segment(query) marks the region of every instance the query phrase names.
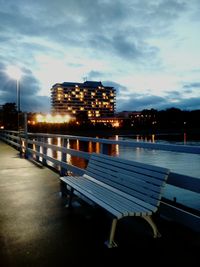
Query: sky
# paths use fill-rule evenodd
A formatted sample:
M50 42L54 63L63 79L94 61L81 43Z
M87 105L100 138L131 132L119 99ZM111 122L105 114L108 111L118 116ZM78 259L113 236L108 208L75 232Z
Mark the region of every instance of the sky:
M20 80L20 88L21 110L29 112L50 112L50 88L56 83L68 82L101 81L104 86L113 86L116 90L116 111L152 109L163 110L173 107L185 110L193 110L200 109L200 0L65 0L0 0L0 105L10 102L16 102L16 80L10 78L6 71L9 66L18 66L22 72L22 76Z

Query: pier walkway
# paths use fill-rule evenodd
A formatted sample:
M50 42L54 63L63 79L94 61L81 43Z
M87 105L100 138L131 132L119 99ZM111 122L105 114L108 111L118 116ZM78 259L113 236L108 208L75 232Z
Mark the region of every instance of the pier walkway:
M199 234L183 226L158 218L156 220L162 237L158 239L152 239L151 229L146 226L142 219L131 218L120 222L116 234L116 241L120 244L118 248L109 249L103 244L107 237L110 228L108 222L104 219L108 216L100 209L94 209L85 205L83 209L77 204L72 213L64 207L65 203L60 194L59 174L53 171L48 168L37 165L32 162L20 157L19 152L10 146L0 141L0 267L14 267L35 266L39 267L52 266L106 266L123 264L123 266L137 266L147 264L153 264L153 266L197 266L199 262L200 240ZM95 229L100 229L98 233Z

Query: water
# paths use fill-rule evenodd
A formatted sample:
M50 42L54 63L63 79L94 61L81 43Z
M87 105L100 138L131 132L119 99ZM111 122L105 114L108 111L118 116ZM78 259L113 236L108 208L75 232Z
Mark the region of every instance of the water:
M120 147L119 152L120 157L137 161L144 163L155 165L163 167L168 168L173 172L179 173L181 174L195 177L200 178L200 155L176 152L172 152L166 151L138 148ZM175 135L172 139L172 136L167 135L157 136L156 139L154 135L149 136L141 136L125 137L127 136L120 137L117 139L126 140L141 141L165 144L188 145L200 146L200 141L196 140L186 140L186 135L183 136L184 140L181 140L181 136ZM162 138L166 138L165 140ZM162 139L158 138L161 137Z

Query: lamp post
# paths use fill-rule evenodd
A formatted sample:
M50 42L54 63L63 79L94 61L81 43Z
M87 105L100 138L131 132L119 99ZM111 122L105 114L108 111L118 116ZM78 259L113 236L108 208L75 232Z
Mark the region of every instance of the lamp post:
M17 123L17 129L19 133L19 122L20 106L20 79L22 75L22 73L20 69L18 67L14 66L9 66L6 71L10 78L16 80L17 97L17 114L18 118L17 121L18 125Z

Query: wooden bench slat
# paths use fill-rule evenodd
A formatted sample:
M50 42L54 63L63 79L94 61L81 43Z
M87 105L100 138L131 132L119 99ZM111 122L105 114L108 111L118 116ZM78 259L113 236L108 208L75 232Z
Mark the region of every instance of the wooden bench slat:
M103 201L99 199L98 199L93 195L92 195L76 184L75 183L71 183L71 186L73 186L75 190L76 190L81 193L89 199L95 202L93 203L97 203L96 202L103 208L104 208L112 214L118 218L122 218L123 216L123 214L118 211L115 209L114 209L109 205L108 205ZM65 181L64 177L61 177L61 180L64 181Z
M136 177L138 177L138 179L143 179L152 183L158 184L158 185L162 184L163 180L165 180L166 174L167 173L160 173L150 170L140 167L142 168L134 167L129 165L125 166L120 163L114 162L110 163L109 162L106 158L104 162L103 160L101 161L93 160L89 161L88 167L90 167L90 165L95 166L101 168L105 168L105 171L109 171L109 170L106 166L109 164L109 166L112 166L112 171L117 173L118 172L129 175L130 176L134 174L136 174ZM127 169L124 168L127 167Z
M147 187L153 191L157 192L161 189L159 189L162 184L162 183L160 180L159 183L152 183L146 179L147 180L141 179L144 177L141 175L142 176L138 175L139 176L133 175L134 174L129 175L122 173L118 172L115 174L113 174L111 170L105 170L105 168L100 168L95 166L91 166L91 165L87 167L87 171L88 175L94 171L95 169L96 173L98 170L104 177L108 177L108 179L113 179L117 181L115 182L123 183L123 180L127 185L128 186L134 186L132 187L138 186Z
M96 197L96 199L100 199L101 200L103 196L103 201L110 206L113 207L121 213L121 217L124 216L138 216L151 214L153 213L149 209L142 207L146 205L143 202L143 206L142 206L127 199L126 199L105 187L101 186L100 185L92 181L87 180L89 179L80 178L79 181L75 181L73 177L65 177L65 181L69 184L73 185L73 187L78 186L82 186L80 187L85 189L84 193L87 192ZM98 204L99 204L97 200L96 202Z
M144 201L141 206L141 202L136 201L134 202L129 199L124 197L112 190L112 188L108 188L106 185L100 186L95 182L91 180L90 179L90 183L87 178L85 181L82 178L82 182L87 184L88 189L94 190L95 193L99 194L105 198L106 196L106 201L108 201L113 200L116 204L117 202L119 206L123 208L124 207L126 208L129 213L131 210L135 212L141 211L138 213L142 214L141 213L148 214L152 212L149 208L146 207L146 203ZM82 183L80 182L79 182L80 184Z
M126 184L126 187L131 188L137 188L137 191L140 192L140 191L145 194L152 194L156 197L157 193L159 196L160 190L160 186L153 184L149 183L151 182L146 182L142 180L136 179L132 176L131 177L120 173L115 173L117 174L112 175L110 171L108 172L104 172L100 170L97 168L89 166L88 171L86 172L89 176L93 176L94 175L99 176L107 180L109 180L115 183L116 183L116 188L119 184Z
M95 178L85 175L83 175L83 177L87 177L90 180L95 181L95 183L97 183L106 187L107 188L108 188L114 192L115 192L123 197L128 199L134 202L136 202L140 204L142 206L143 206L149 210L150 210L154 212L156 211L157 207L157 205L153 204L151 204L138 198L124 192L109 185L104 183L99 180L96 180Z
M114 192L123 197L123 199L127 199L133 202L138 204L142 207L143 207L147 210L155 212L156 208L156 206L148 203L123 192L117 189L113 188L113 187L103 183L100 181L98 181L95 179L86 175L85 175L81 177L73 177L69 176L63 177L61 179L66 182L70 180L72 182L81 184L81 180L82 182L83 178L86 178L91 181L94 182L104 188L106 188L113 192Z
M104 159L108 159L110 163L111 162L120 162L126 165L127 164L131 165L132 166L136 166L142 168L143 168L154 171L162 173L168 173L169 171L169 169L162 167L157 166L149 164L138 162L130 160L117 157L113 157L103 154L92 153L92 157L93 159L96 158L100 160L101 158Z
M137 191L132 188L128 187L127 186L122 184L117 184L116 186L116 182L108 179L108 181L105 177L99 176L99 174L94 173L90 173L89 177L90 176L91 176L103 182L108 184L113 187L118 189L124 192L140 199L144 201L146 201L154 205L155 204L157 204L159 199L161 199L158 196L154 198L149 196L149 195L142 193Z
M92 156L92 160L100 163L100 162L112 165L113 166L119 167L126 171L133 171L139 173L146 174L159 179L163 180L163 174L165 174L169 172L169 170L165 168L155 166L144 163L141 163L133 161L127 160L117 157L112 157L112 159L108 158L111 156L103 155L103 157L99 154L100 155L97 154Z

